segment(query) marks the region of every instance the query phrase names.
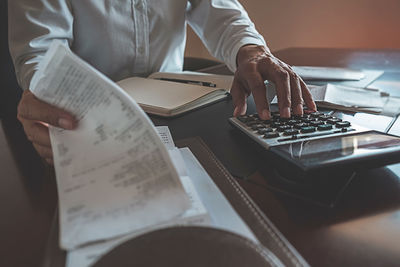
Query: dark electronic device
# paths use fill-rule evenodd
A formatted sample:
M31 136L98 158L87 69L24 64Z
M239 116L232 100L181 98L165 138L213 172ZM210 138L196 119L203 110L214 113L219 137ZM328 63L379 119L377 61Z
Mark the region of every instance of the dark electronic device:
M274 165L288 177L305 177L309 174L322 173L332 170L336 171L355 170L383 166L391 163L400 162L400 137L370 130L321 112L317 112L300 116L293 116L288 119L279 117L279 113L273 113L272 119L267 121L260 120L257 114L247 115L229 119L230 123L254 140L269 152L274 161Z

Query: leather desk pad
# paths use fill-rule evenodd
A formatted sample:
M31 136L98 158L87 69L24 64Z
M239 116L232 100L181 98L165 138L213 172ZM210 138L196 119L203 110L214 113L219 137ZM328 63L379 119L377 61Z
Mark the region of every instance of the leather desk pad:
M191 266L196 267L204 266L213 267L226 266L235 267L250 266L254 267L269 266L282 266L273 262L275 257L266 250L250 241L235 234L228 232L211 228L199 227L175 227L151 232L135 238L124 243L113 250L101 258L93 267L117 266L121 267L136 266L167 266L182 267Z

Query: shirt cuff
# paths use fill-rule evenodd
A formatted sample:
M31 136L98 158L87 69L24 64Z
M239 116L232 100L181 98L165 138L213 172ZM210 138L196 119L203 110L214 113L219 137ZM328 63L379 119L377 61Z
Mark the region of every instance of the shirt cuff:
M228 54L226 58L227 59L226 64L230 71L235 72L237 68L237 55L239 50L242 46L252 44L257 45L266 46L266 44L265 40L261 37L260 38L254 37L244 37L238 42L234 45L229 56Z

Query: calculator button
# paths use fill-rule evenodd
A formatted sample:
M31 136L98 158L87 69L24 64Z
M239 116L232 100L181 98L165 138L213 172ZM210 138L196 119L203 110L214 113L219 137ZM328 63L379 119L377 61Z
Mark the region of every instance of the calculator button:
M241 116L236 118L238 119L238 120L244 123L246 123L247 122L249 118L246 116Z
M297 129L286 129L288 130L284 130L283 134L286 136L293 135L295 135L299 133L299 130Z
M318 126L324 124L324 122L322 121L315 120L317 121L311 121L310 124L312 126Z
M310 116L315 118L325 114L322 113L317 111L318 112L314 112L310 114Z
M273 131L273 129L271 128L261 128L263 129L259 129L257 133L260 134L265 134Z
M285 124L282 122L272 122L271 125L271 127L276 128L283 125Z
M270 133L266 133L263 137L263 138L267 139L279 137L279 133L277 132L268 132Z
M315 132L316 130L316 128L312 126L309 126L301 128L301 133L308 133Z
M252 116L250 116L246 119L249 121L255 121L258 119Z
M337 122L336 125L337 128L343 128L348 127L352 124L351 123L347 121L343 121L341 122Z
M275 120L280 118L280 114L278 113L273 113L272 116L273 119Z
M335 117L334 117L332 118L331 118L326 121L327 123L335 125L336 123L341 121L343 120Z
M252 114L248 116L254 118L259 119L259 117L257 113L254 114Z
M301 129L301 128L309 126L309 124L308 123L300 122L302 123L298 123L294 125L294 128Z
M315 120L315 118L308 117L306 118L302 118L301 120L306 123L308 123Z
M308 114L303 114L301 115L295 115L293 116L297 119L309 118L311 116Z
M256 130L266 127L262 124L256 124L251 127L253 129L251 130Z
M271 120L260 120L260 123L262 123L266 125L270 125L271 124Z
M280 117L279 120L281 122L286 122L290 120L290 118L286 118Z
M255 126L253 125L260 124L256 121L250 121L245 124L249 127Z
M282 132L288 129L291 129L291 126L289 125L282 125L277 127L277 131Z
M331 118L332 118L332 116L324 114L322 115L321 115L317 118L320 120L325 121Z
M288 120L287 123L289 125L293 125L297 123L300 123L298 122L300 121L296 120L290 119L292 120Z
M330 124L322 124L324 125L319 125L318 128L319 132L320 131L330 130L334 127Z

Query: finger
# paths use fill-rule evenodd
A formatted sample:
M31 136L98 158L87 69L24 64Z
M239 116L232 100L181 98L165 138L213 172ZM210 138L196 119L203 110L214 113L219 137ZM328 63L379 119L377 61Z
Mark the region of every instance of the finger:
M317 107L307 86L304 82L304 81L300 79L300 83L302 92L303 99L308 109L315 112L316 110L317 112Z
M252 92L257 112L262 120L269 120L271 117L270 113L269 104L267 100L266 89L265 83L263 78L259 72L254 72L251 74L249 74L245 77L247 77L246 81L248 85L248 86Z
M287 69L288 72L290 76L290 80L291 100L291 106L292 112L296 115L302 115L303 113L303 104L302 91L300 81L300 79L298 75L289 69Z
M236 74L230 91L232 98L232 99L234 106L234 111L233 116L235 117L240 116L245 114L247 109L247 103L246 101L249 94L248 94L239 81L238 74Z
M66 129L74 129L77 123L75 119L72 115L65 111L55 107L40 100L35 96L29 91L29 90L25 91L21 100L18 106L18 117L23 119L30 120L41 121L57 127L60 127Z
M276 92L278 100L278 104L280 115L285 118L289 118L291 114L290 110L291 106L291 96L290 81L290 77L287 71L282 68L273 72L273 77L272 75L271 81L275 83L276 88Z
M52 149L48 147L42 146L38 144L33 143L33 145L36 150L40 156L41 157L45 159L52 159L53 157Z
M275 57L268 56L263 58L258 67L264 78L274 83L276 88L276 93L278 100L278 104L280 115L285 118L289 118L291 114L291 100L290 77L289 72L284 68L288 66Z
M36 143L43 146L50 147L51 147L51 143L49 133L48 127L45 126L37 122L22 119L22 125L23 123L25 134L26 132L27 137L31 142Z

